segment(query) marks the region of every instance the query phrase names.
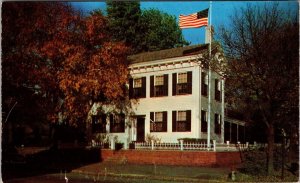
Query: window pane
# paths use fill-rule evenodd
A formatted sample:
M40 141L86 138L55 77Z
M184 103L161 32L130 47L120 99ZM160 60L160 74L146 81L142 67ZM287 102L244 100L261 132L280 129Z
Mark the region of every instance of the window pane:
M178 83L187 83L187 73L178 73Z
M178 111L178 114L177 121L186 121L186 111Z
M155 86L159 86L164 85L164 76L162 75L160 76L155 76Z
M206 73L204 83L206 85L208 85L208 75Z
M217 89L219 91L221 91L221 81L218 80Z
M117 115L111 114L110 119L110 128L111 132L115 133L118 132L124 132L125 130L125 119L123 114L115 114Z
M161 112L156 112L155 115L155 122L162 122L163 120L163 113Z
M141 88L142 86L142 79L140 78L136 78L138 79L134 79L134 82L133 87L136 88Z

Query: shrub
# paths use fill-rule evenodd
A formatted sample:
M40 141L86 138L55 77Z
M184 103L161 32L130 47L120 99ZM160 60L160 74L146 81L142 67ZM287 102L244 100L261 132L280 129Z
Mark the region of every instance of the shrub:
M243 164L241 170L241 172L248 174L257 175L266 175L266 167L267 159L265 151L259 150L255 150L257 151L247 151L243 152Z

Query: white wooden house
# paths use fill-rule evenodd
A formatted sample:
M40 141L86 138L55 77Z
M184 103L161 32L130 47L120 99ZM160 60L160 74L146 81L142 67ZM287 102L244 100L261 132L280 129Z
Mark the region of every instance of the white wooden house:
M112 137L117 136L119 141L124 142L143 141L150 135L159 139L163 142L178 142L178 138L190 138L205 139L209 138L215 140L219 143L224 143L225 140L236 142L243 139L240 138L245 135L244 130L245 123L225 117L225 107L224 92L225 80L218 74L212 71L211 86L211 90L208 91L208 71L202 64L203 55L208 52L208 45L204 44L170 49L133 55L128 58L130 62L129 69L130 74L129 87L129 96L131 103L132 112L126 114L121 111L117 114L111 112L113 107L109 105L105 106L99 104L95 104L92 109L92 124L98 133L107 133ZM210 121L208 118L208 92L211 94L211 106ZM241 129L243 129L243 135L241 135ZM228 124L225 126L225 119ZM236 125L235 129L230 128ZM100 106L102 110L97 110Z

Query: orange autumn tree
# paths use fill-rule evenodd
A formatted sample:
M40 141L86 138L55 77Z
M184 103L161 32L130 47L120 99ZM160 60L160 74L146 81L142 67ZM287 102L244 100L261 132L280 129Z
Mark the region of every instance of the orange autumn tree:
M125 85L127 81L127 66L126 59L128 50L123 43L112 42L107 31L107 21L103 16L94 14L84 19L80 30L81 32L81 36L77 38L76 42L64 47L67 56L63 63L64 68L58 75L60 87L65 95L65 106L66 111L63 115L68 116L69 122L75 122L78 120L85 120L93 102L97 101L106 102L110 101L111 102L125 98Z
M59 87L57 80L57 75L59 71L63 69L62 63L65 58L65 54L58 49L69 35L67 34L73 31L76 24L80 23L80 17L67 3L55 2L4 2L2 8L2 81L3 117L9 121L13 119L14 111L10 112L15 103L15 109L25 114L33 114L29 116L20 116L18 120L23 122L26 117L30 123L36 115L44 115L48 117L48 120L57 121L57 116L59 100L63 95ZM26 105L33 102L28 99L35 98L37 105L35 110L27 111ZM51 50L47 48L50 43L55 50ZM38 109L43 109L42 113L38 113ZM48 55L52 51L53 55Z
M102 15L92 16L85 18L71 8L68 3L56 2L4 2L2 9L2 69L3 101L16 101L20 104L19 100L27 98L22 91L25 88L33 91L38 90L35 94L40 96L38 108L44 109L47 114L49 121L58 122L58 112L63 112L68 121L74 124L85 119L90 106L89 105L90 101L104 100L109 101L120 100L124 95L124 88L127 78L127 71L126 58L127 48L121 43L111 42L110 36L107 30L106 20ZM8 105L3 107L6 115L9 111L13 103L8 102ZM26 110L21 105L19 110Z

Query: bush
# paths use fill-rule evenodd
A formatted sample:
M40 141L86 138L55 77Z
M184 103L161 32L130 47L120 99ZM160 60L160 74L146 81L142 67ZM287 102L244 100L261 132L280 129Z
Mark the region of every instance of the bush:
M259 150L255 151L247 151L243 152L243 164L241 170L241 172L248 174L257 175L266 175L266 167L267 159L265 151Z

